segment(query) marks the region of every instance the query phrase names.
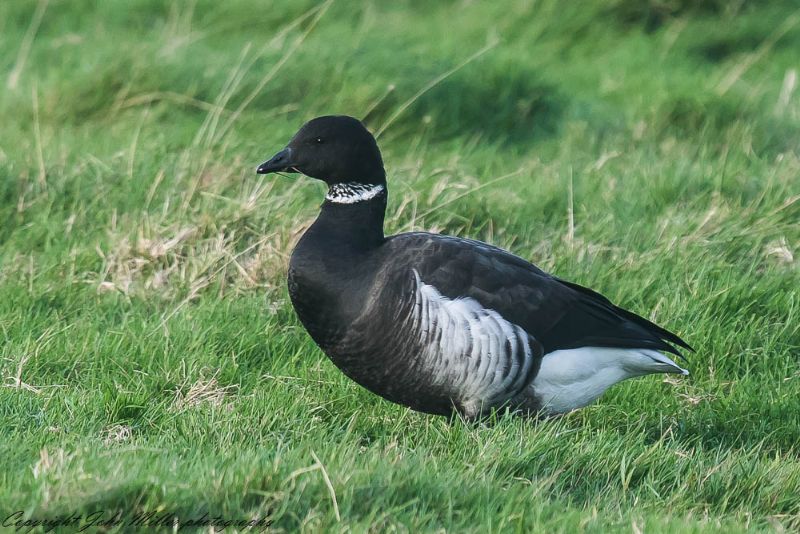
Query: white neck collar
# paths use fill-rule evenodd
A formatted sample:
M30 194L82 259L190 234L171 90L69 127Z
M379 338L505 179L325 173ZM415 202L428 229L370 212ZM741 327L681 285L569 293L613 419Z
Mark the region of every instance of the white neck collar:
M352 204L373 199L386 191L384 185L369 185L357 183L338 183L330 186L325 198L327 201L340 204Z

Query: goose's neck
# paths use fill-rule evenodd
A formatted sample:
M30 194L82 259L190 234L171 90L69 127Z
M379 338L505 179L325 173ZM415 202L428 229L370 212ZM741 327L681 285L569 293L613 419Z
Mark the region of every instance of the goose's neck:
M328 243L361 250L374 248L384 242L383 226L387 199L386 185L344 184L333 184L327 193L318 218L310 230L324 238Z

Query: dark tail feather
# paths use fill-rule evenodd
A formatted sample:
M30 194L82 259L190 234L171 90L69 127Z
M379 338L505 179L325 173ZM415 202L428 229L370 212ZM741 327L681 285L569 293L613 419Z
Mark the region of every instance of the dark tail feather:
M653 331L663 339L679 346L692 352L695 352L695 349L677 335L636 314L621 308L614 306L616 312L628 319L633 321Z
M662 341L671 343L694 353L694 349L690 345L677 335L634 313L619 307L610 302L606 297L586 287L559 279L558 280L563 284L587 296L597 304L607 308L612 313L639 326L647 332ZM688 363L686 357L678 350L664 343L664 348L659 350L666 350L675 354L684 361Z

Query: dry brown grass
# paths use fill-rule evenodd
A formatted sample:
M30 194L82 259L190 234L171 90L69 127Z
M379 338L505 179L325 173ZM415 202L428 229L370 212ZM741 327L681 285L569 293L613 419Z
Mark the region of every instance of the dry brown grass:
M209 378L201 378L190 384L186 383L176 389L175 396L172 406L175 411L183 411L190 408L206 404L216 408L223 406L231 408L231 398L238 390L238 386L234 385L222 386L218 383L216 375Z

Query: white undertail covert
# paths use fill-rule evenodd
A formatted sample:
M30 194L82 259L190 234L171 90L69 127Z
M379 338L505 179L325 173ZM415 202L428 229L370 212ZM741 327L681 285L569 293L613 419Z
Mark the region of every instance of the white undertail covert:
M582 347L574 349L555 351L545 354L538 372L529 389L530 394L535 395L540 401L543 412L554 415L568 412L589 405L598 398L611 386L626 379L654 373L674 373L689 375L688 371L680 367L668 357L654 350L599 347Z

